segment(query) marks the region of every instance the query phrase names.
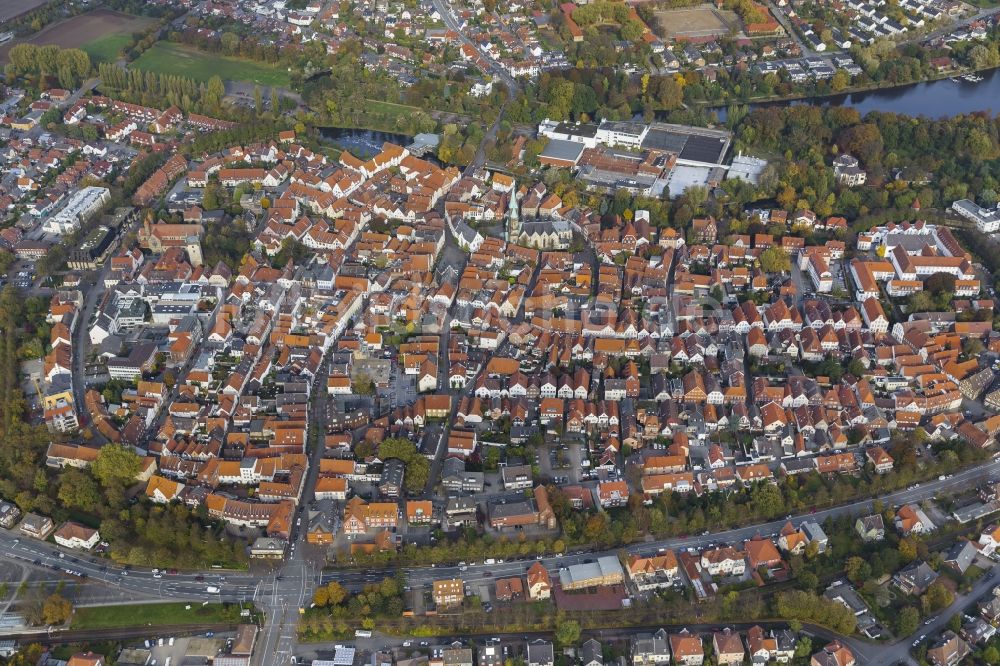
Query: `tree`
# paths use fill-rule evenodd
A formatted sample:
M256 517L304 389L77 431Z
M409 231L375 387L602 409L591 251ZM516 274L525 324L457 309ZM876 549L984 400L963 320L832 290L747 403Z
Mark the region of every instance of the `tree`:
M983 652L982 657L984 661L992 666L1000 664L1000 650L998 650L996 646L989 645Z
M803 591L789 591L779 593L776 597L776 610L779 616L789 620L795 620L820 624L842 634L849 635L855 631L857 620L852 611L842 604L818 596L814 593Z
M64 624L71 616L73 608L72 603L59 594L55 593L47 597L42 608L42 618L45 624L54 625Z
M203 192L202 207L205 210L215 210L219 208L218 193L218 189L214 182L207 185Z
M933 274L927 278L924 284L925 290L936 296L947 292L954 293L956 281L956 277L952 274L941 272Z
M866 560L858 556L853 556L848 559L845 564L845 573L850 580L854 582L862 582L866 577L866 572L870 573L870 566Z
M795 648L794 657L797 659L804 659L810 656L812 652L812 645L811 638L807 636L800 636Z
M352 384L353 392L358 395L367 396L374 395L375 391L374 382L368 374L363 372L359 372L353 377Z
M831 90L838 92L847 88L850 83L850 75L845 71L839 68L831 79Z
M211 107L218 107L221 103L222 99L225 94L225 87L223 81L219 76L215 75L210 78L205 91L204 100L205 104Z
M63 473L59 481L58 499L65 507L81 509L88 512L96 510L101 505L101 494L92 477L82 470L70 469Z
M781 207L786 210L790 210L794 207L798 200L798 196L795 188L789 185L785 185L777 192L776 199Z
M965 355L971 357L977 356L979 354L984 350L983 342L977 338L967 338L963 344L962 350Z
M978 44L969 49L968 56L974 68L981 69L996 67L998 63L998 54L995 46L988 47L982 44Z
M783 248L775 246L766 249L761 253L760 258L761 269L768 273L784 273L791 270L791 260L788 254Z
M897 617L896 622L895 632L897 636L905 637L911 634L919 628L920 624L920 615L918 610L913 606L907 606L902 609Z
M679 81L673 76L661 77L656 87L655 102L660 109L669 110L680 108L683 104L684 98L683 88Z
M884 147L884 141L879 127L873 123L864 123L849 127L841 132L837 138L837 143L844 151L853 155L866 165L871 165L878 162L881 157Z
M963 618L961 613L956 613L949 618L946 626L950 629L956 633L958 633L961 631Z
M220 38L220 43L224 52L229 55L237 54L239 48L240 40L239 36L237 34L230 32L224 32Z
M774 485L769 483L761 483L754 488L751 492L751 504L760 516L767 517L778 515L784 508L784 498L782 497L781 490Z
M641 38L645 31L644 26L641 22L634 20L629 20L621 27L620 31L622 39L629 41L636 41Z
M913 540L909 538L900 539L897 549L903 563L907 563L911 562L917 558L917 547Z
M936 308L933 297L928 291L919 291L914 293L908 298L907 305L907 311L911 313L916 312L932 311Z
M411 441L399 438L391 438L383 441L378 448L379 457L385 460L392 458L397 458L403 461L405 468L404 484L407 492L416 492L424 489L429 480L430 472L430 464L428 460L417 452L416 447Z
M348 594L347 590L338 581L331 581L326 587L327 596L329 605L339 605L347 598Z
M684 189L684 196L693 210L697 211L704 204L708 197L708 191L704 186L692 185Z
M581 632L581 628L579 624L576 620L564 620L558 622L554 636L556 643L562 646L570 646L575 644L579 639Z
M819 579L817 575L811 571L806 570L796 575L796 582L799 589L806 591L815 591L819 584Z
M934 613L951 605L954 600L954 594L941 580L937 580L929 586L927 590L921 598L921 603L926 613L929 614Z
M863 376L866 371L865 367L863 363L860 359L852 359L847 368L848 372L854 376L859 378Z
M118 444L109 444L101 448L91 467L94 477L106 488L120 484L124 485L133 481L138 477L141 467L141 459L131 448Z

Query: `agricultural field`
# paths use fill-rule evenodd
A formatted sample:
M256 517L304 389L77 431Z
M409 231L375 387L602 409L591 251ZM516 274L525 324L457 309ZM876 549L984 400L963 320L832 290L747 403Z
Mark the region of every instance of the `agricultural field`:
M281 68L253 61L210 54L185 45L160 41L129 65L142 70L165 74L175 74L199 81L208 81L212 76L217 75L224 80L242 81L266 87L289 87L289 74Z
M17 18L45 4L46 0L0 0L0 24ZM4 26L0 25L0 32Z
M104 9L99 9L49 25L39 32L23 40L17 40L9 42L0 47L0 63L7 62L7 54L12 46L21 42L31 43L39 46L53 44L66 48L80 48L88 52L93 60L110 60L116 58L118 49L129 41L132 33L140 31L152 23L152 19L140 17Z
M667 40L725 35L733 28L739 29L740 23L736 16L733 12L718 9L713 5L704 4L697 7L659 10L655 12L656 25L654 27L655 32Z

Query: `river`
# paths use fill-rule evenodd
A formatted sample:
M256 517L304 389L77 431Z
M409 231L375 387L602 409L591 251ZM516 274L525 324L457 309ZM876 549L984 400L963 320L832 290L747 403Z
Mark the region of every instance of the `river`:
M948 117L980 111L1000 112L1000 70L996 69L980 74L985 80L975 83L945 79L880 90L789 101L751 104L750 109L763 106L812 103L823 106L847 106L855 108L862 115L872 111L887 112L934 118ZM716 108L721 123L725 121L727 113L725 108Z

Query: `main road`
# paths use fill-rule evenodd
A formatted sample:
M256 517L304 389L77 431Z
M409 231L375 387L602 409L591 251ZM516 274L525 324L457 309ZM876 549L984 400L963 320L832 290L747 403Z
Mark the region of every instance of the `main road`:
M49 543L19 536L14 532L0 529L0 557L10 558L25 565L46 568L120 588L124 591L165 600L188 601L255 602L266 612L260 655L254 658L254 664L288 663L295 646L295 634L299 608L309 603L315 585L335 580L353 591L397 573L397 569L334 570L320 573L319 563L307 560L303 548L294 549L278 571L262 573L218 571L186 572L173 575L146 568L121 567L100 559L65 550ZM413 567L403 570L410 586L427 586L435 579L459 577L471 585L491 583L497 577L523 575L534 560L528 559L493 564L472 563L467 566ZM944 478L885 495L879 499L885 503L895 505L926 500L941 494L965 490L989 479L1000 478L1000 460L990 462ZM775 536L788 519L784 519L703 535L644 542L626 546L626 552L648 555L663 549L703 548L713 544L737 543L758 535ZM867 499L790 518L795 526L806 521L864 514L871 511L873 500ZM538 558L547 568L554 569L581 563L602 555L615 555L617 550L569 553ZM293 544L301 543L305 530L297 529L292 539ZM986 583L980 582L970 597L978 597ZM270 655L281 656L281 661L269 660ZM314 409L323 401L317 396ZM894 653L906 650L896 645Z
M87 580L114 586L139 594L167 599L203 601L207 598L227 602L253 601L273 591L264 586L280 576L283 582L289 582L283 572L256 573L213 570L201 572L183 572L173 575L146 568L121 567L103 559L82 555L47 542L19 536L16 532L0 529L0 557L11 558L25 565L85 575ZM782 519L709 534L636 543L624 548L628 552L649 556L662 548L678 549L707 547L711 544L737 543L759 535L776 535L787 520ZM991 478L1000 478L1000 460L991 462L953 475L879 497L883 503L896 505L930 499L939 494L965 490ZM487 581L495 577L523 573L536 560L514 560L499 564L470 563L465 571L456 566L408 567L403 571L411 585L424 585L441 578L460 577L471 583ZM314 579L323 583L336 580L352 591L397 573L397 568L327 570ZM821 522L827 518L864 514L872 511L872 500L866 499L794 517L790 520L796 525L810 519ZM557 569L602 555L616 554L617 549L601 552L581 552L542 557L541 561L548 567ZM299 548L289 561L307 567ZM220 588L218 593L207 593L209 586ZM282 590L294 586L279 586Z
M453 566L415 567L404 569L409 586L425 586L437 579L460 578L472 585L492 582L495 578L522 575L536 559L517 559L491 565L470 562L466 567ZM739 543L756 536L776 536L788 519L768 522L700 535L635 543L623 548L627 552L642 555L653 555L661 549L702 549L713 544ZM882 503L898 505L930 499L939 494L964 490L990 478L1000 478L1000 461L992 461L986 464L957 473L942 480L936 480L880 497ZM828 518L866 514L872 511L873 500L867 499L825 509L819 509L814 513L792 517L791 522L796 526L806 521L822 522ZM620 549L615 550L578 552L536 558L548 568L556 569L582 563L600 556L617 554ZM323 583L334 580L356 582L356 572L334 570L323 572ZM396 574L395 569L370 570L368 576L378 578Z

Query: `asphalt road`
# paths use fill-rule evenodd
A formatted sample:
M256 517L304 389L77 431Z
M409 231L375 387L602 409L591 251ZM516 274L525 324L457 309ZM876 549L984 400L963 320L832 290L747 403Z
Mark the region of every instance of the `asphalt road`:
M467 564L464 568L457 566L416 567L405 570L409 586L427 586L437 579L460 577L471 585L489 583L499 577L523 575L536 559L507 560L490 565L480 562ZM776 535L788 520L782 519L766 523L746 526L721 532L632 544L624 549L628 552L649 556L664 548L676 550L690 548L701 549L713 544L739 543L758 535ZM901 504L929 499L942 492L956 492L973 486L990 477L1000 477L1000 461L992 461L984 465L954 475L944 480L935 480L881 497L881 501L887 504ZM872 500L863 500L849 504L818 510L814 513L794 517L790 520L796 526L807 520L822 522L827 518L864 514L871 511ZM591 551L568 553L564 555L536 558L552 571L604 555L615 555L619 549L604 551ZM324 583L334 580L357 584L357 573L346 571L326 571L322 578ZM365 574L371 581L395 574L395 569L372 570Z
M459 34L462 41L472 47L489 64L492 73L503 81L513 95L517 92L518 85L514 78L509 74L473 41L463 33L448 1L444 0L432 0L435 7L440 14L445 25Z
M937 637L944 631L950 617L972 604L989 595L998 582L995 575L982 576L974 585L970 592L956 596L952 605L932 618L929 624L923 624L910 636L900 638L897 642L890 645L884 644L864 644L851 647L871 664L913 664L917 662L910 657L910 651L915 649L913 642L924 637ZM990 570L995 573L998 568L995 564Z
M296 549L277 572L263 573L213 571L171 574L153 573L152 569L119 567L104 560L65 550L49 543L18 536L15 532L0 530L0 556L27 566L64 573L68 570L86 575L87 583L103 583L125 594L179 601L254 601L264 610L268 619L264 628L262 656L281 655L287 661L295 647L295 626L299 607L307 605L317 580L323 583L336 580L353 590L396 573L395 568L327 571L320 575L316 564L308 559L305 546ZM471 585L489 584L497 577L523 575L534 560L522 559L493 564L471 563L463 570L458 566L410 568L404 571L410 586L427 586L435 579L460 577ZM882 502L893 504L923 501L940 493L957 492L974 486L991 477L1000 477L1000 461L992 461L976 468L881 497ZM651 555L661 548L702 548L714 543L737 543L755 536L776 534L786 521L781 520L711 534L633 544L626 551ZM792 518L793 525L808 520L822 521L829 517L861 514L871 510L871 500L865 500ZM582 552L542 558L543 564L552 571L602 555L614 555L616 551ZM980 581L972 595L978 594L991 587L992 581ZM896 651L909 648L909 641L891 648ZM207 593L208 586L219 587L219 593ZM294 543L300 543L303 533L299 533ZM283 663L270 660L255 663Z
M289 663L297 645L297 628L300 609L308 606L320 577L323 560L314 561L307 557L305 541L306 528L301 524L305 511L301 504L296 513L297 518L292 530L290 551L279 570L263 581L261 594L257 601L265 613L265 621L261 631L260 647L254 650L251 663L255 666ZM311 459L301 497L312 497L318 476L320 461L325 451L323 422L327 407L326 387L330 360L325 358L313 381L309 413L308 445L313 447L309 452Z
M49 543L35 540L5 530L0 532L0 556L42 569L64 574L70 579L83 580L80 576L69 574L66 570L85 575L85 581L101 583L133 593L168 600L201 600L209 599L232 602L253 599L260 582L259 578L245 573L233 574L226 572L163 574L154 574L152 569L128 569L111 564L108 560L104 560L63 549ZM208 586L220 587L220 593L212 595L207 592Z
M255 665L287 663L296 648L296 629L299 607L307 606L316 583L337 580L353 591L396 573L394 568L330 571L319 574L319 563L310 560L304 547L298 547L278 570L269 573L223 572L186 572L173 575L153 572L149 569L125 569L99 559L64 550L54 545L19 536L12 532L0 530L0 556L22 565L64 574L68 570L86 575L88 594L95 595L93 603L130 603L137 598L185 601L252 601L265 611L266 619L261 640L262 648L254 660ZM534 560L525 559L493 564L471 563L465 567L416 567L405 570L409 586L428 586L434 579L460 577L472 586L492 583L498 577L523 575ZM943 492L954 492L973 486L990 477L1000 477L1000 461L993 461L980 467L884 496L881 501L891 504L922 501ZM702 548L714 543L737 543L757 535L776 534L785 523L785 519L712 534L634 544L625 550L650 555L661 548ZM851 644L864 663L894 663L907 660L913 636L891 645L876 645L851 639ZM871 499L792 518L793 524L871 511ZM542 558L543 564L552 571L602 555L614 555L616 551L582 552ZM958 610L988 593L996 582L991 579L981 579L970 594L958 597L952 609ZM944 612L930 625L921 627L918 633L932 635L941 629L952 612ZM103 598L94 588L96 583L103 583L111 588ZM218 593L207 593L208 585L220 588ZM80 577L66 575L79 582ZM294 543L301 543L301 534Z

